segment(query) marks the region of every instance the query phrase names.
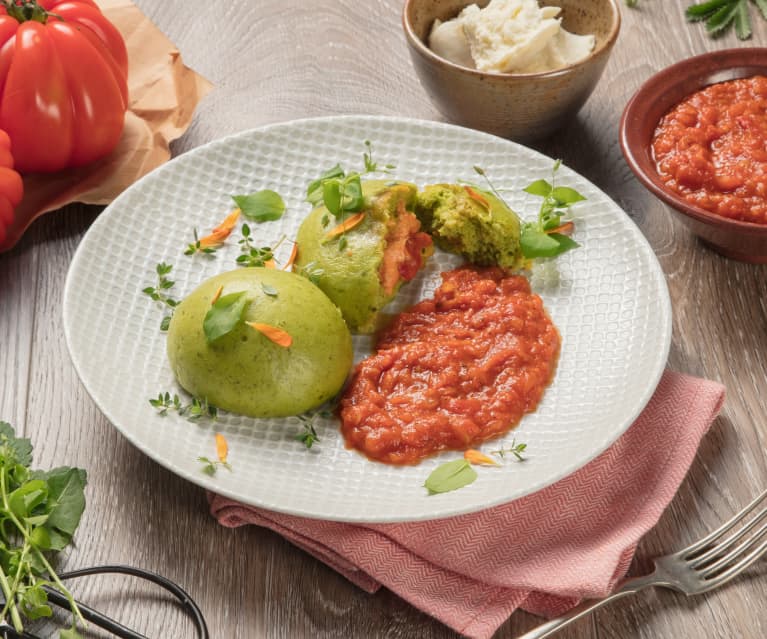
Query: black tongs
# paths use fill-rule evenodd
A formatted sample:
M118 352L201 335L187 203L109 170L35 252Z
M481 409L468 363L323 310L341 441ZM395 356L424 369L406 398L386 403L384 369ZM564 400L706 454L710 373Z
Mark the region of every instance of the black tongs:
M124 574L140 578L151 582L161 587L175 596L180 603L184 611L192 617L197 631L197 639L209 639L209 634L205 620L199 607L183 588L161 575L145 570L123 565L108 565L71 571L67 573L59 574L59 579L64 580L99 574ZM79 609L82 615L87 621L121 639L149 639L144 635L140 634L99 612L77 601ZM18 633L13 627L2 621L0 625L0 639L42 639L37 636L26 632ZM45 588L50 604L69 610L70 608L67 598L57 590L50 588Z

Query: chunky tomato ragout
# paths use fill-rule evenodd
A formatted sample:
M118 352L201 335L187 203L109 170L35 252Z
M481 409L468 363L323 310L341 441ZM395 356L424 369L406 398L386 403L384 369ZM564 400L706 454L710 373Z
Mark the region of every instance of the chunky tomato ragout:
M508 275L499 268L480 269L460 268L443 274L443 282L431 299L422 301L398 317L380 337L376 353L359 364L339 406L346 446L359 450L371 459L393 464L411 464L444 449L462 450L499 435L516 425L524 414L535 409L553 375L560 347L560 337L537 295L532 293L526 277Z
M689 96L662 118L655 132L652 148L660 177L672 189L692 204L725 217L767 225L767 77L755 76L714 84Z

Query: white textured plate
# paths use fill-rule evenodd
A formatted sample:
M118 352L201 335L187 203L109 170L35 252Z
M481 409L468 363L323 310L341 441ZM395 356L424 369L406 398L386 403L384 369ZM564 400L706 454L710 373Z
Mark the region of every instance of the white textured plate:
M106 417L137 447L175 473L206 488L253 505L304 516L347 521L389 522L443 517L482 509L534 492L571 473L603 451L627 429L651 397L666 363L671 331L670 301L661 268L642 234L619 207L586 179L562 166L557 183L576 188L588 198L576 207L576 238L583 246L559 258L561 284L540 294L563 339L557 373L539 408L503 440L482 447L489 451L514 438L528 444L529 460L496 468L480 468L477 482L453 493L429 496L422 484L432 468L461 454L449 452L411 467L394 467L371 462L346 448L335 422L319 423L320 442L308 451L294 436L301 428L296 418L263 421L223 414L216 423L191 423L176 415L159 416L147 401L161 391L180 392L167 363L164 334L158 330L163 310L140 291L155 282L154 267L163 260L173 265L171 294L180 300L208 276L234 268L239 231L215 257L182 255L195 227L205 234L231 210L230 196L270 187L282 194L289 209L280 221L250 225L259 246L269 245L284 234L291 239L310 206L303 200L307 183L338 161L347 169L361 170L364 140L372 140L375 159L396 164L395 177L420 184L478 178L471 167L481 165L499 188L510 189L507 200L525 219L535 218L541 200L521 191L531 180L550 177L553 161L532 150L492 136L444 124L384 117L348 116L290 122L242 133L200 147L166 164L128 189L101 214L80 244L69 271L64 298L64 327L71 356L83 383ZM400 309L431 291L443 271L456 263L441 254L418 279L405 287L392 310ZM202 474L198 456L215 457L214 432L223 432L229 441L232 472L222 469L213 477ZM355 339L357 358L371 345L364 339Z

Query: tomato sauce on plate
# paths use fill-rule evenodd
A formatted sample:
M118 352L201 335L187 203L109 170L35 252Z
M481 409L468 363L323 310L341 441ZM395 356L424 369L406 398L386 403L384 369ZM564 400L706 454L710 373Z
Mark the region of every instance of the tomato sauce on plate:
M442 274L443 282L433 295L398 316L379 338L376 352L358 365L340 403L340 416L347 447L359 450L370 459L393 464L411 464L444 449L463 450L508 431L537 406L554 373L560 347L560 335L525 277L508 275L500 268L479 269L464 267Z
M652 147L659 175L666 185L692 204L721 216L761 224L767 224L767 76L755 76L711 85L687 97L662 118L655 132Z

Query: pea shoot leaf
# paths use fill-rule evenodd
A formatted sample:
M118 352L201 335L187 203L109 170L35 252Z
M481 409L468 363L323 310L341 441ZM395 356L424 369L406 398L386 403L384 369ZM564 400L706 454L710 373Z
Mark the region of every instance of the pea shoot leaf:
M232 196L232 198L241 211L244 216L251 220L258 222L272 221L280 218L283 214L286 208L284 201L278 193L272 190L266 189L247 195L238 195Z
M434 469L425 481L424 485L431 494L443 493L459 489L472 483L477 479L477 474L468 461L464 459L458 459L443 464Z
M342 178L345 176L345 172L339 163L324 173L318 178L312 181L307 188L307 200L315 207L320 205L323 201L323 181L336 178Z
M211 307L204 318L203 327L206 338L209 343L213 342L234 330L243 320L246 311L252 300L246 296L246 292L242 291L221 296Z

